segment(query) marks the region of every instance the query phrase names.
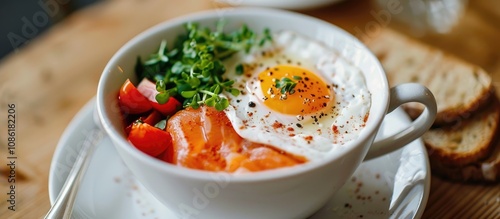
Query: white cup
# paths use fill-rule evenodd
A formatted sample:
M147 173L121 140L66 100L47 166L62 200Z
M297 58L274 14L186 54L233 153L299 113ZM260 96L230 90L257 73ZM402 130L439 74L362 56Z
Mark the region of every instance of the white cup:
M99 82L97 96L97 108L102 125L111 139L125 164L137 178L154 196L182 218L304 218L314 213L346 182L363 160L371 158L390 152L407 144L419 137L432 125L436 114L436 104L433 96L427 88L417 84L402 84L390 89L385 73L377 58L361 43L353 36L329 23L297 13L271 9L246 8L209 11L185 16L162 23L138 35L121 48L112 58L106 66ZM156 49L163 38L172 43L177 35L184 31L183 25L189 21L198 22L203 26L213 26L222 17L228 21L227 29L235 29L245 22L251 29L258 30L269 28L273 31L290 30L322 42L337 51L361 70L372 96L370 114L365 126L358 138L344 145L342 150L324 159L293 167L238 175L190 169L169 164L142 153L127 141L117 103L117 93L120 87L127 78L136 79L133 69L138 55L145 57ZM402 104L415 101L422 103L426 107L421 116L401 132L374 143L372 143L386 114Z

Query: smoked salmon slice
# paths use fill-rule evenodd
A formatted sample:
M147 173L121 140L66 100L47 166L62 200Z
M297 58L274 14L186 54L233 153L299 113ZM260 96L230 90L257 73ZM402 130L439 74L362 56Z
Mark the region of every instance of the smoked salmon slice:
M178 112L169 119L167 125L167 131L171 134L173 146L173 155L168 157L167 162L178 165L199 170L232 172L239 171L259 171L292 166L306 162L307 159L299 155L293 155L277 149L271 146L252 142L250 139L244 139L237 134L224 112L220 112L211 107L203 107L196 109L188 108Z

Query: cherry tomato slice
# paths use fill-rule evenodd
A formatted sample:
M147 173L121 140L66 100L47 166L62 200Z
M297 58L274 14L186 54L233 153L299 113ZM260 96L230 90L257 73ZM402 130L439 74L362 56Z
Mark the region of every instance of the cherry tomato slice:
M173 163L173 157L174 151L173 147L170 147L168 148L163 152L157 156L158 159L164 161L168 163Z
M149 100L143 95L139 91L132 83L128 78L120 89L119 94L119 101L120 107L124 114L138 114L146 112L152 109L152 106Z
M159 129L146 123L145 123L139 121L134 123L132 127L128 136L128 140L137 148L143 152L151 156L155 157L159 155L163 152L167 150L167 148L172 147L172 139L169 133L165 131Z
M182 108L182 104L176 99L174 97L170 97L167 103L163 104L160 104L156 102L152 102L151 104L153 107L155 109L162 113L162 114L166 116L170 116L174 114L180 109Z
M177 100L173 97L169 98L168 102L167 102L163 104L159 104L156 100L155 96L159 93L156 89L156 84L152 82L145 78L139 84L137 88L141 94L143 94L151 103L152 107L161 113L166 116L172 115L176 112L181 108L182 108L182 104Z
M141 117L141 120L145 123L150 124L148 125L154 126L161 120L165 117L162 114L155 110L154 110L146 117Z
M160 121L165 118L162 114L155 110L152 111L152 112L146 115L135 118L136 121L138 119L145 123L150 124L148 125L154 126ZM128 126L124 128L127 135L129 134L135 122L130 122Z

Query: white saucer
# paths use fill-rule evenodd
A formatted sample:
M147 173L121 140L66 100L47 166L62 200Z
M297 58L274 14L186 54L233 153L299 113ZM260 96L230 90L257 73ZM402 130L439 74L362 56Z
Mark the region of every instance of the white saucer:
M324 207L310 217L312 219L337 218L420 218L424 210L428 197L430 185L430 174L426 151L420 139L402 149L376 159L363 163L351 178ZM177 216L158 201L135 179L122 162L108 137L104 137L99 143L80 188L73 213L73 218L135 219L141 218L161 219L159 218L173 219ZM79 149L89 136L95 136L95 131L100 131L94 124L92 114L95 100L93 98L74 118L63 134L55 151L51 165L49 179L49 193L51 204L55 200L77 156ZM388 133L402 129L404 125L410 123L404 111L398 109L387 116L381 130Z

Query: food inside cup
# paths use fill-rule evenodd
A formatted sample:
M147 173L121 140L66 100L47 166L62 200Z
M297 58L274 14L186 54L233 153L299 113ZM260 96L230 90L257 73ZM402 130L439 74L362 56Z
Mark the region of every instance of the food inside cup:
M333 153L347 143L357 138L364 127L369 116L371 97L361 71L332 49L319 42L292 31L275 31L266 29L258 33L244 25L232 32L224 31L224 22L219 22L213 30L194 23L186 23L186 31L173 42L159 41L159 48L148 57L138 57L135 72L139 80L135 86L130 80L124 82L118 96L121 110L125 123L125 131L130 142L142 152L172 164L200 170L233 172L238 173L259 171L292 166L319 160Z

